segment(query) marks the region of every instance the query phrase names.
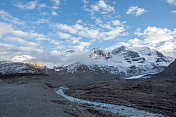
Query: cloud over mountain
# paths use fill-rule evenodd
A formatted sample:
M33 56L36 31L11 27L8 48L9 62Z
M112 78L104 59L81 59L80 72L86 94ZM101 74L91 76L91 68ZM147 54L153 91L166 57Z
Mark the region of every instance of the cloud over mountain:
M0 5L1 6L0 13L0 59L8 59L14 56L27 55L33 55L39 59L46 59L47 63L50 60L56 61L57 60L47 58L54 58L54 55L60 53L70 50L85 52L94 48L101 47L102 49L111 50L122 45L130 47L139 47L148 46L163 52L166 55L175 57L176 53L176 37L175 20L176 16L173 8L175 4L175 0L159 1L153 1L153 3L146 1L142 3L138 1L133 1L127 0L126 2L122 1L94 0L96 1L88 0L73 1L67 0L50 0L46 1L38 0L28 0L30 1L20 0L16 2L12 1L3 1ZM163 9L159 10L159 6L164 6ZM132 17L131 15L136 16L138 17Z

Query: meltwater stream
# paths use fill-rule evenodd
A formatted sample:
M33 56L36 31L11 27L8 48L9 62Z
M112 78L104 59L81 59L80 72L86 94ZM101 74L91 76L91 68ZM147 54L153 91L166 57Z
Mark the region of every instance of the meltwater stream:
M117 105L111 104L102 103L89 101L76 98L69 96L66 95L63 90L68 88L60 87L61 88L57 91L55 92L58 94L61 96L62 96L68 100L74 103L81 104L88 104L88 106L96 109L99 110L111 112L115 114L117 114L122 116L133 117L164 117L163 115L159 114L152 113L142 110L140 110L133 108L130 107Z

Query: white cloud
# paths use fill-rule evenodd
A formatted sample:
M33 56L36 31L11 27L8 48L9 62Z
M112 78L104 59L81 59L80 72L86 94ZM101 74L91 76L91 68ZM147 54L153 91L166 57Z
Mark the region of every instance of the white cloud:
M112 50L123 45L124 46L130 46L130 44L125 42L119 42L121 43L116 43L116 44L105 49L105 50L109 51L113 51Z
M28 35L28 33L26 32L24 32L20 30L13 30L10 32L8 32L16 36L25 37L29 36Z
M3 10L0 10L0 19L2 19L9 22L10 23L19 24L20 25L24 25L24 22L20 20L19 19L12 16L8 13Z
M104 22L100 19L97 19L95 20L97 24L102 24Z
M143 31L145 32L141 32L139 29L134 33L138 35L138 36L142 36L144 38L143 40L139 40L137 39L129 41L129 42L133 43L133 46L139 46L146 45L150 47L154 48L162 52L166 55L169 56L176 57L176 29L173 30L173 31L167 28L161 28L149 26L150 27L148 27Z
M87 47L89 47L91 44L91 42L80 42L80 46Z
M72 50L81 51L85 51L85 49L91 45L94 41L95 40L86 41L88 42L82 41L79 40L82 38L77 38L74 37L70 39L74 41L71 42L74 44L78 44L75 46L70 46L70 48L74 49Z
M32 47L22 46L18 47L15 47L20 51L24 51L35 52L39 52L40 53L44 51L41 49L36 48Z
M60 46L61 45L61 41L56 40L58 41L51 39L47 39L47 41L48 41L52 44L57 45L55 46Z
M56 49L65 49L67 47L63 45L59 45L61 46L57 46Z
M99 12L100 7L97 5L92 5L91 7L93 11Z
M25 4L21 2L18 2L16 5L16 7L23 9L34 10L36 8L37 2L38 1L30 1Z
M76 51L84 51L85 50L85 46L79 45L75 46L71 46L72 49Z
M60 0L50 0L53 2L57 5L61 4L60 3Z
M89 47L92 43L91 41L89 42L77 42L80 43L76 46L71 46L72 49L76 51L85 51L85 48Z
M122 26L117 27L117 26L114 28L109 25L101 25L104 27L100 28L96 28L96 27L91 28L87 26L84 26L80 24L77 24L70 26L66 24L57 24L53 26L57 27L59 30L72 34L77 35L77 36L82 38L97 39L109 40L117 38L119 36L123 35L123 33L125 30L126 29ZM105 32L104 29L107 29Z
M98 38L99 34L99 31L97 30L85 28L81 28L83 29L78 30L78 34L79 36L89 38L94 39Z
M86 8L88 3L88 0L83 0L82 1L84 4L84 6L82 7Z
M63 39L67 39L71 38L71 35L67 33L58 32L58 34L59 38Z
M4 40L5 40L9 42L12 42L14 45L16 43L22 45L33 46L37 46L40 44L33 42L27 41L18 37L11 37L9 36L3 39Z
M60 5L60 0L50 0L55 4L50 8L54 9L58 9L59 8L58 5Z
M104 0L99 0L96 4L89 6L91 7L91 11L95 12L99 12L101 9L103 14L105 13L112 12L116 11L113 9L115 8L111 6L107 4L106 4Z
M121 25L121 24L120 20L113 20L111 21L113 25L118 26L116 25Z
M10 29L12 30L8 30L8 33L12 35L21 37L32 38L44 38L46 37L42 34L37 33L33 32L25 32L21 30L20 30Z
M47 19L42 18L40 19L36 20L38 21L32 22L38 24L49 23L49 20Z
M6 48L7 50L10 49L14 48L15 46L11 44L0 43L0 47Z
M176 14L176 10L172 11L171 12L171 13Z
M46 7L46 4L42 3L43 4L39 4L39 8L43 8Z
M132 6L127 10L126 14L132 15L139 16L146 12L147 12L144 8L140 8L137 6Z
M158 47L157 46L157 50L158 50L164 53L165 55L173 57L176 57L176 49L175 44L176 46L176 40L174 41L167 41L162 45Z
M73 27L66 24L56 24L55 26L54 24L54 28L56 26L58 28L64 31L66 31L72 34L75 34L77 32Z
M131 46L136 47L141 47L146 46L142 44L144 44L143 41L137 38L135 38L128 41L128 42Z
M56 16L58 14L54 11L50 13L53 15Z
M25 46L16 46L12 44L2 43L0 43L0 51L2 52L7 51L9 55L13 55L15 53L19 53L17 52L24 53L27 51L28 52L44 52L42 51L44 50L33 47Z
M0 37L4 36L8 34L19 37L32 38L44 38L46 37L42 34L37 33L33 32L25 32L21 30L14 29L12 25L5 23L0 23Z
M77 19L76 24L79 24L83 22L82 20L78 20Z
M105 49L108 50L113 50L113 49L118 47L122 45L129 47L142 47L147 46L151 48L155 49L161 52L165 55L167 56L176 57L176 29L172 30L165 28L160 28L152 26L148 26L142 33L140 29L136 29L138 30L134 33L136 34L140 37L144 38L142 39L135 38L130 40L126 42L121 42L107 48Z
M84 47L79 45L80 46L72 46L71 48L74 50L79 51L83 51L84 49Z
M79 37L72 37L71 39L73 44L78 43L80 42L81 38Z
M44 1L38 0L34 0L30 1L25 3L26 2L18 2L14 5L17 7L22 9L31 10L44 8L51 9L58 9L60 4L60 0L50 0L51 4L46 4L42 2ZM57 15L57 13L55 12L51 12L52 15ZM47 14L49 13L43 12L43 14Z
M168 3L174 5L176 5L176 0L167 0Z
M126 31L125 30L124 26L121 25L124 23L119 20L117 20L118 16L119 16L117 12L115 11L114 7L107 3L109 2L105 0L99 0L96 2L92 4L91 2L90 4L88 0L82 0L84 4L84 10L88 11L90 14L90 18L94 20L96 24L96 25L91 26L83 25L82 29L79 30L79 36L88 38L104 40L108 40L117 38L117 37L122 35L123 34L121 33L126 34L122 32ZM93 32L95 33L92 33Z
M17 52L24 53L27 51L30 52L37 51L35 52L40 52L44 51L42 49L38 49L38 47L40 47L39 43L35 42L34 43L35 39L40 38L45 38L47 37L42 34L40 34L33 32L25 32L21 30L13 29L15 28L11 25L6 23L0 23L0 38L1 42L0 46L0 51L3 52L8 51L8 53L13 55L13 53L19 53ZM2 50L1 47L4 47ZM13 43L14 45L10 44ZM17 45L19 46L16 46Z
M13 30L12 26L8 24L4 23L0 23L0 38L4 35L9 33L9 31Z
M149 44L150 45L156 45L162 42L168 41L174 39L174 37L173 32L169 29L165 28L161 28L153 27L150 26L146 28L143 33L139 32L135 32L135 34L137 34L139 36L143 36L144 38L144 42Z
M121 35L121 33L125 31L126 30L122 27L118 27L114 28L111 30L107 32L102 32L100 33L100 37L101 37L105 40L109 40L114 39Z
M21 9L30 10L38 9L45 8L51 8L51 6L48 6L48 5L44 3L40 3L40 1L38 0L31 0L33 1L23 2L18 2L15 4L13 5Z
M116 1L113 1L112 4L116 4Z
M61 52L57 50L53 50L49 52L52 54L50 55L56 55L61 54Z

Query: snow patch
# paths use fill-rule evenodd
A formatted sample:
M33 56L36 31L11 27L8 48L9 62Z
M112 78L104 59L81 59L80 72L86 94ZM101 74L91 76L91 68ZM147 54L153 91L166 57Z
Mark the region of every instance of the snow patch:
M141 78L146 75L137 75L139 76L134 76L126 78L124 79L136 79Z

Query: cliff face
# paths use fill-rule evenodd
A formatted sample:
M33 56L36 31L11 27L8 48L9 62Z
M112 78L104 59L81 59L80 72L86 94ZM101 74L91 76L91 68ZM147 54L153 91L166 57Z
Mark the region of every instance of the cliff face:
M170 64L164 71L159 74L158 73L158 77L165 77L165 79L168 78L176 79L176 58L175 61Z

